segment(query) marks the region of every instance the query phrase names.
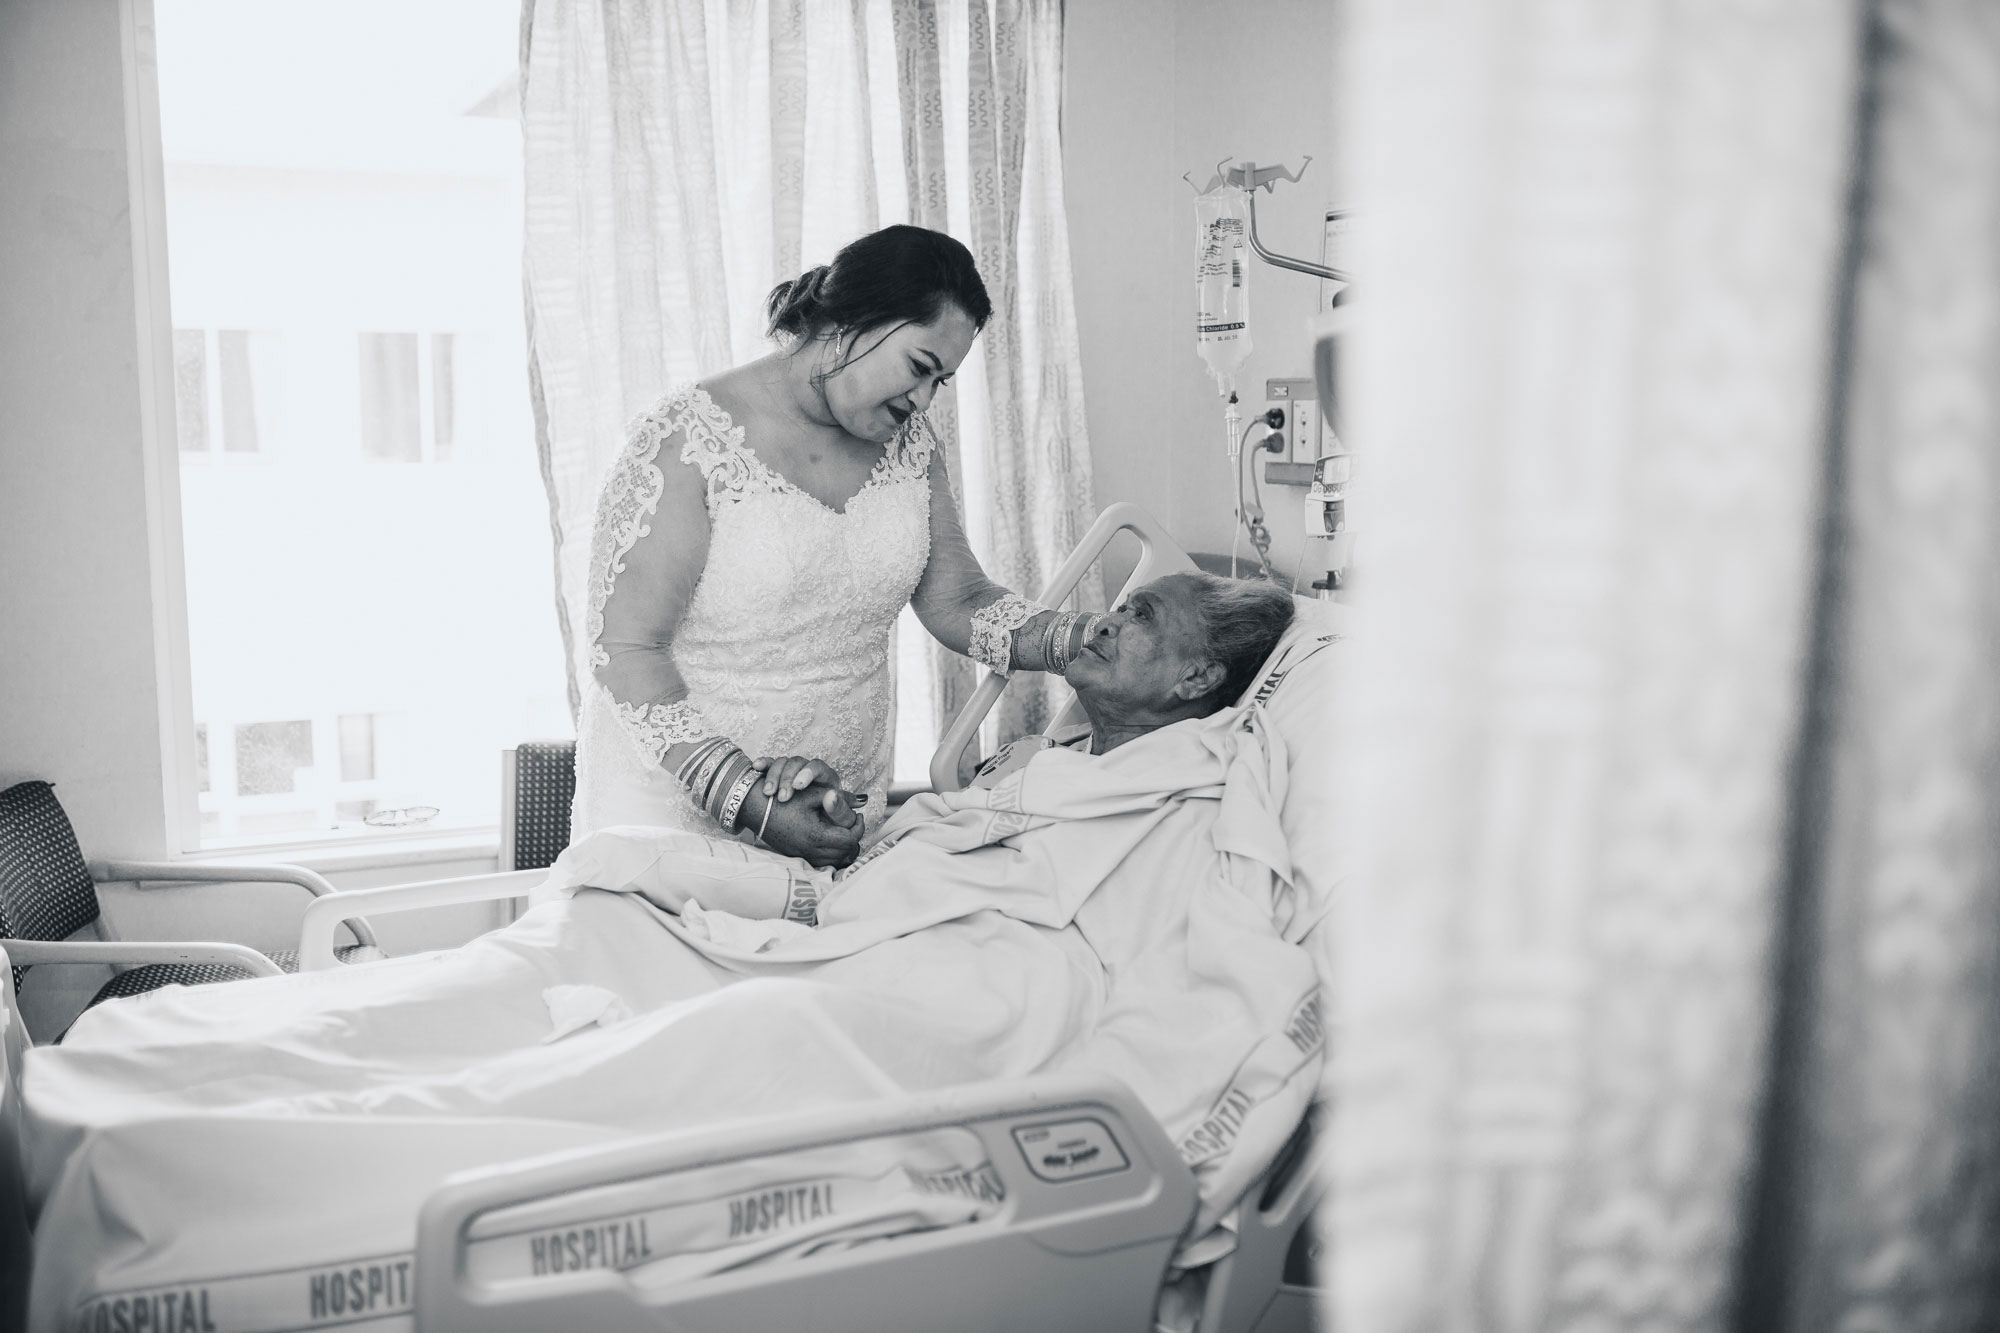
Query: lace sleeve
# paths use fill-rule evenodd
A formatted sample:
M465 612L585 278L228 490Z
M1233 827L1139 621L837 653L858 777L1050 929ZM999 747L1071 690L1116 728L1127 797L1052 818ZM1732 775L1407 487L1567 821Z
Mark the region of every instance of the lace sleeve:
M718 734L694 706L685 702L637 704L616 702L616 713L628 737L636 746L647 763L657 766L663 765L667 752L676 744L700 741Z
M969 619L970 636L969 655L998 674L1007 675L1011 669L1014 656L1014 632L1036 616L1049 609L1013 593L1008 593L972 613Z
M688 690L673 658L672 641L700 579L709 551L704 471L661 456L663 449L692 433L690 393L685 391L669 396L635 423L627 446L612 469L600 495L593 540L586 625L592 676L613 700L623 731L650 763L657 764L670 746L710 735L713 731L686 700Z
M1014 633L1047 610L989 579L966 539L941 453L932 452L927 460L931 487L931 548L926 568L912 597L912 606L927 630L947 647L966 654L1004 675L1022 656L1014 651ZM1039 659L1031 657L1023 664L1032 665Z

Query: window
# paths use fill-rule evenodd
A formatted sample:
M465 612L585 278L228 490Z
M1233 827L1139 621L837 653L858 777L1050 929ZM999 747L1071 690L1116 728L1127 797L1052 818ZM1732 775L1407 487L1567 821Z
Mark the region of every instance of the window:
M155 0L178 455L194 735L184 790L206 846L383 836L366 818L393 812L400 828L479 830L497 823L500 751L524 739L570 735L547 518L530 414L521 292L521 151L513 88L518 54L518 3L497 0Z
M201 460L215 453L254 457L277 443L285 393L281 341L276 333L236 329L220 330L176 329L174 334L176 417L179 451L184 461Z
M456 392L460 379L458 361L467 340L452 333L361 333L359 341L361 444L365 458L378 462L448 461L452 456L456 425L461 414Z

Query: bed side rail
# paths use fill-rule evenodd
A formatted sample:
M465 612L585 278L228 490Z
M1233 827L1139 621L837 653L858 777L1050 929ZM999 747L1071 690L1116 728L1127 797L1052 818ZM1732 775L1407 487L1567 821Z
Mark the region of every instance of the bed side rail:
M1121 1083L1104 1077L1044 1076L1011 1082L978 1084L900 1100L776 1117L731 1127L655 1136L459 1174L434 1192L420 1214L416 1265L417 1327L425 1333L538 1333L555 1328L587 1328L599 1333L722 1333L746 1329L812 1328L818 1333L925 1333L940 1328L1109 1333L1149 1331L1164 1266L1195 1208L1194 1182L1160 1127ZM829 1253L657 1286L611 1266L498 1280L474 1276L467 1252L507 1227L494 1218L531 1206L546 1215L550 1197L599 1191L609 1203L622 1187L726 1162L953 1127L976 1135L1005 1192L998 1209L985 1219ZM615 1230L630 1223L615 1212L564 1225ZM509 1235L524 1251L513 1272L527 1271L532 1235Z
M1333 1144L1323 1105L1316 1102L1270 1168L1243 1200L1238 1219L1237 1249L1214 1265L1206 1293L1199 1333L1249 1333L1260 1328L1267 1312L1280 1295L1287 1259L1298 1233L1324 1198L1332 1164Z
M434 907L524 897L549 877L547 869L532 869L337 892L313 899L302 918L299 948L299 968L301 972L331 969L339 964L334 949L334 937L343 922L361 919L362 914L383 915Z
M1129 590L1170 572L1196 569L1195 564L1152 516L1135 504L1122 502L1106 507L1035 599L1044 605L1058 606L1067 599L1107 546L1121 532L1131 531L1141 543L1140 559L1122 589L1118 601ZM961 757L976 736L981 723L1006 688L1010 678L987 672L968 701L947 729L934 754L929 771L933 791L951 791L963 786L958 777Z

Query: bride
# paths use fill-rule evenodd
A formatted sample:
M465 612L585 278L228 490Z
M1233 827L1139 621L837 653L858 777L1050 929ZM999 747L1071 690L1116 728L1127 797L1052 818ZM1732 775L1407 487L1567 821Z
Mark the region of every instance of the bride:
M846 865L883 812L893 752L890 656L896 619L906 603L935 638L995 670L1062 670L1087 638L1094 617L1043 609L988 580L968 546L926 408L957 369L992 309L969 250L946 234L899 224L855 240L826 265L776 287L766 305L780 351L669 393L637 421L599 496L591 554L586 633L592 668L580 715L573 839L607 826L637 824L739 833L820 866Z

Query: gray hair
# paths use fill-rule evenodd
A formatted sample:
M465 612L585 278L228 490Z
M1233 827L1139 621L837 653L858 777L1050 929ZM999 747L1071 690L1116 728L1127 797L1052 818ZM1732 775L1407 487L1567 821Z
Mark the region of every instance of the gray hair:
M1222 706L1233 704L1249 687L1295 617L1295 604L1292 595L1274 583L1258 580L1239 580L1203 572L1191 571L1168 576L1190 582L1205 651L1225 668L1225 678L1217 695Z

